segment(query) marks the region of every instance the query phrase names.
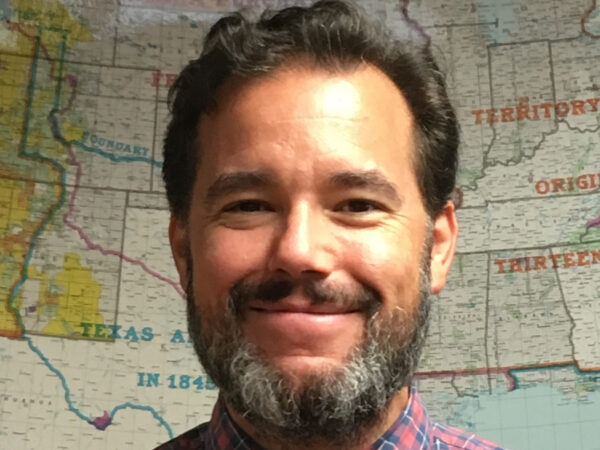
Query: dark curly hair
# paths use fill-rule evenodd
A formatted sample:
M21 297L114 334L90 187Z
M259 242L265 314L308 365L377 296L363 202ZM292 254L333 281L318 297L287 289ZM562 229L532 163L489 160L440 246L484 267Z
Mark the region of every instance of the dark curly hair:
M257 20L251 20L239 13L233 13L222 18L213 25L205 38L203 51L198 59L190 61L180 74L170 89L168 99L171 116L164 141L164 155L163 176L171 212L178 220L187 221L193 183L200 158L199 149L202 136L198 136L198 122L201 114L215 111L217 89L231 76L246 78L259 77L295 60L307 60L316 67L334 72L350 71L365 63L375 66L389 77L404 96L414 116L417 153L414 161L417 178L426 209L432 218L438 215L451 195L454 188L458 159L459 132L456 117L446 92L445 81L430 51L429 45L395 38L383 26L368 19L363 10L350 1L340 0L322 0L309 7L290 7L277 11L266 10Z

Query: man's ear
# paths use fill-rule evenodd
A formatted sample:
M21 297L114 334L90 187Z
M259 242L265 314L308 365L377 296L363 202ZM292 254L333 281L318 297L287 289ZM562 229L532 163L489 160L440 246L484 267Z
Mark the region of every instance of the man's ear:
M458 231L458 227L454 205L452 201L448 201L440 214L435 219L433 225L433 242L431 254L431 290L434 294L438 294L444 286L446 282L446 278L449 271L455 254Z
M188 283L187 276L188 278L188 248L189 244L187 230L187 226L180 220L176 218L172 215L170 219L169 230L169 239L173 257L179 276L180 283L184 291L187 287Z

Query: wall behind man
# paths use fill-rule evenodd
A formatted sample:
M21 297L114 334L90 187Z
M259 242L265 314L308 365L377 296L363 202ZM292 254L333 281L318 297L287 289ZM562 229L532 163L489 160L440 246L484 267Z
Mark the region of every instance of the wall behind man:
M198 54L206 28L224 12L246 6L258 8L303 2L231 0L142 0L78 2L10 0L0 3L0 370L0 440L2 448L147 448L206 420L218 393L196 360L185 328L185 304L171 259L166 235L168 216L161 179L161 141L167 117L166 94L179 69ZM434 418L471 430L515 449L595 448L600 416L600 335L599 331L600 251L600 11L591 0L479 1L368 1L360 3L401 35L431 43L445 73L462 128L461 165L455 198L461 227L458 252L447 287L435 302L430 336L416 381Z

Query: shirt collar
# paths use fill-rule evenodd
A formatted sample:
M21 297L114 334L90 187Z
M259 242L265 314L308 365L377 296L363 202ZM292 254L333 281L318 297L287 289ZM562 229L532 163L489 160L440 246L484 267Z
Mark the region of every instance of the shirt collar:
M405 408L388 430L368 449L371 450L377 450L401 448L406 449L419 449L426 448L429 444L432 425L414 384L411 387L409 400Z
M229 449L244 450L257 450L264 448L253 441L251 437L246 434L231 418L227 410L221 395L220 394L218 400L215 406L209 423L207 444L211 450L225 450Z

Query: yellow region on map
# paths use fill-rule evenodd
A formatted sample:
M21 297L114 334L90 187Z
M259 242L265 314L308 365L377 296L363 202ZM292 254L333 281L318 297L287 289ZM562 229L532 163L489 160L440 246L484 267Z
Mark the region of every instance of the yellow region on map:
M48 34L44 43L52 49L61 44L63 37L66 38L66 45L70 48L75 42L92 41L94 37L87 27L71 15L71 13L60 3L56 1L38 0L15 0L14 5L15 14L12 21L23 23L29 23L34 24L42 30L55 31L56 35Z
M60 166L64 167L68 157L66 148L55 139L48 123L48 116L54 107L63 106L71 92L61 88L66 84L62 67L65 52L77 42L91 41L93 36L88 27L76 18L60 2L41 0L17 0L12 3L11 19L0 24L0 109L3 113L0 117L0 254L4 256L0 260L0 336L17 337L28 331L20 320L21 314L45 314L40 323L50 322L45 328L50 334L71 336L79 332L79 321L84 320L102 323L102 317L97 315L100 286L92 279L91 270L82 266L77 255L67 253L62 271L55 279L29 266L28 257L38 235L51 231L56 223L53 218L62 216L67 205ZM23 300L23 291L29 281L40 285L38 304ZM83 130L68 126L66 139L81 137ZM34 179L51 183L36 183Z
M64 264L61 272L50 282L47 275L37 272L34 268L30 268L29 279L40 279L40 297L38 303L38 311L41 316L53 315L54 317L43 330L44 334L70 337L81 336L83 329L80 323L104 323L104 319L99 311L99 301L102 289L100 284L95 280L91 269L82 265L80 255L73 253L66 253L64 259Z
M66 121L61 123L61 130L63 138L70 142L78 140L81 141L83 138L84 132L83 128L74 125Z
M15 153L17 150L16 146L21 139L23 123L26 88L26 80L24 76L27 72L31 63L29 59L21 56L7 55L3 55L0 68L0 110L5 111L7 114L0 114L0 126L2 129L3 138L0 144L0 153L7 152ZM5 169L0 168L0 177L3 173Z
M0 261L0 294L2 299L8 299L24 264L25 254L29 237L32 233L32 223L29 219L30 202L34 192L34 183L0 178L0 254L5 255ZM21 335L21 329L18 324L15 313L8 308L8 301L4 301L0 310L0 335L12 337ZM18 309L18 298L12 306Z

